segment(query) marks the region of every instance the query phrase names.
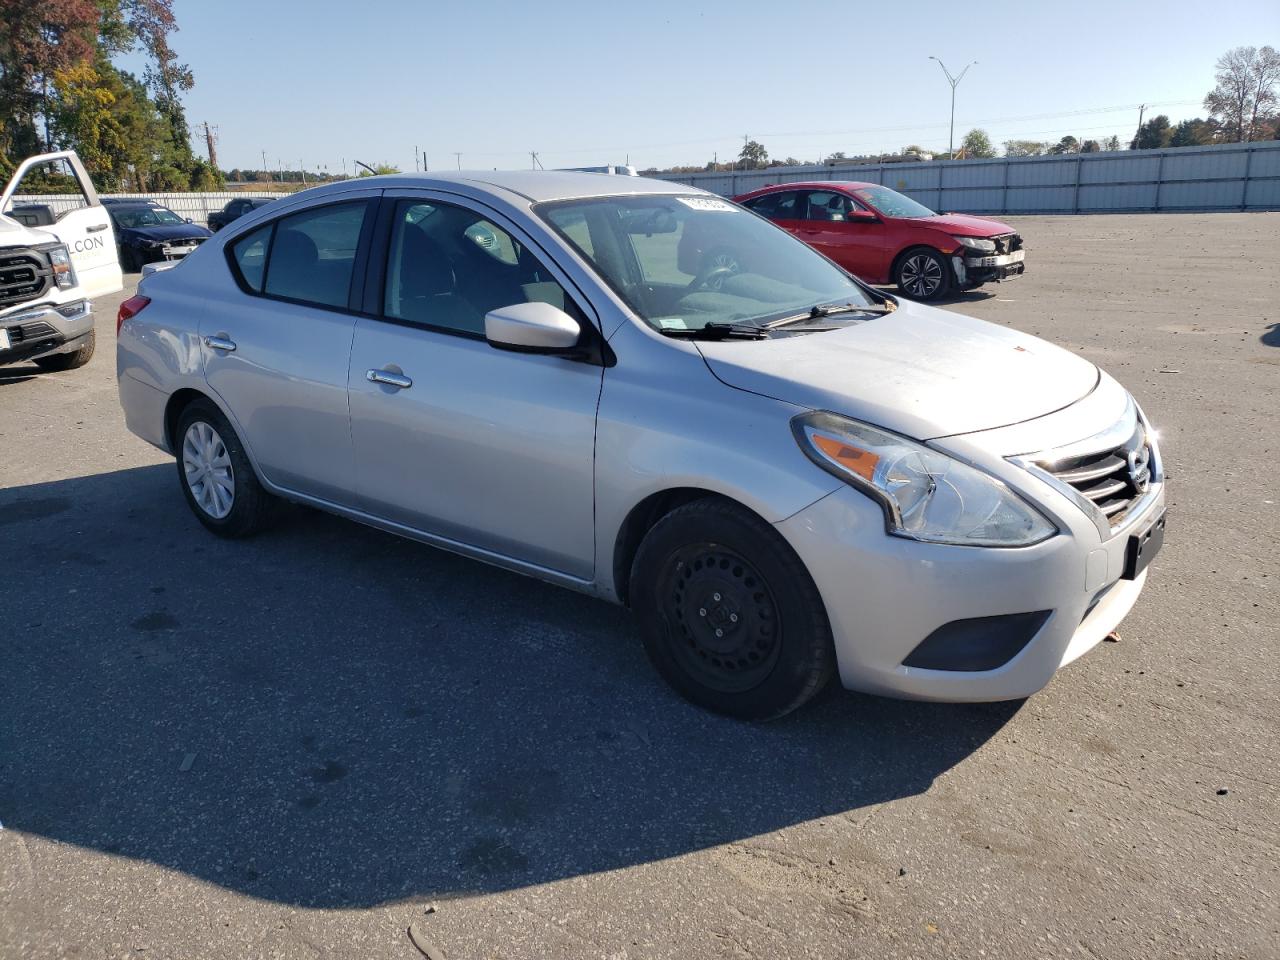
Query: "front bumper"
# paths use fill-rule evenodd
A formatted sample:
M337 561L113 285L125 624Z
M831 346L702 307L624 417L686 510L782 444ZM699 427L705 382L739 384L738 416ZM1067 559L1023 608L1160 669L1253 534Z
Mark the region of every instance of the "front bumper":
M970 288L989 282L998 282L1015 278L1022 275L1025 270L1025 262L1024 251L1020 250L1008 254L981 256L953 256L952 262L958 284L961 288Z
M93 329L92 304L87 300L79 300L64 304L44 304L29 306L0 316L0 327L8 333L9 348L0 348L0 366L77 349L81 342Z
M934 441L930 445L987 470L1041 510L1060 532L1040 544L1019 548L985 548L923 543L887 535L881 506L851 487L842 488L776 525L799 555L823 597L831 625L842 684L853 690L916 699L968 701L1019 699L1042 689L1056 670L1084 654L1116 627L1136 602L1146 579L1146 571L1125 580L1130 543L1164 513L1166 500L1162 461L1151 431L1152 473L1150 487L1113 526L1072 491L1026 467L1020 455L1032 449L1066 450L1096 440L1110 445L1109 430L1098 432L1098 424L1121 424L1129 431L1140 412L1123 389L1104 373L1092 394L1052 415L1004 428ZM982 659L982 645L1014 623L1033 623L1001 657ZM906 663L950 666L939 670Z

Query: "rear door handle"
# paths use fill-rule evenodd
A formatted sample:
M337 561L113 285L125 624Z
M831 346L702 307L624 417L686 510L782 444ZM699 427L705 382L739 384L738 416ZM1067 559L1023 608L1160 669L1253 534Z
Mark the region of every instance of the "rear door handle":
M87 227L87 232L92 233L99 232L106 229L107 225L105 224L99 224L97 225L92 225Z
M227 338L215 336L205 336L203 340L204 345L211 349L228 352L232 352L236 350L237 346L235 342Z
M367 380L374 383L384 384L401 389L409 389L413 384L412 379L407 376L386 370L369 369L366 374Z

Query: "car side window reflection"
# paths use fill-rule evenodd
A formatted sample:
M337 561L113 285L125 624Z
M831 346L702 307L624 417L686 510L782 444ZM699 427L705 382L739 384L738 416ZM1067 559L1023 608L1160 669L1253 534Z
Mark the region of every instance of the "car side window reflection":
M849 206L849 201L844 195L829 191L813 191L808 194L807 212L805 219L812 221L845 221Z
M506 231L477 214L460 207L435 202L401 201L396 209L387 267L383 312L387 317L453 332L483 337L485 314L497 308L525 302L544 301L563 310L573 309L561 286L532 254Z

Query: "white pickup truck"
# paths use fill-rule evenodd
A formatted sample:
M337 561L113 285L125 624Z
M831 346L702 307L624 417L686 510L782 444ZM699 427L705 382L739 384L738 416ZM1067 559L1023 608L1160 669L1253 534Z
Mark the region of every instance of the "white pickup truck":
M121 291L123 282L111 220L77 154L65 151L34 156L21 162L0 197L0 365L27 360L46 370L65 370L83 366L92 356L95 345L91 298ZM46 205L12 206L13 197L26 174L44 164L63 162L78 184L83 204L57 215Z

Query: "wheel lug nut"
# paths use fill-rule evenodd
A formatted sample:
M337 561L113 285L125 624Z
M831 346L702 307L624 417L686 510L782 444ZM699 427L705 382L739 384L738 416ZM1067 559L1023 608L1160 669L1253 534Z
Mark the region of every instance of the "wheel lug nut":
M701 608L700 607L699 612L700 617L704 617L708 614L707 613L705 608Z
M713 600L717 602L721 601L721 595L718 593L714 593L713 596Z
M715 631L716 638L717 637L723 637L723 630L719 628L718 627Z
M737 623L739 618L737 614L730 614L730 622Z

